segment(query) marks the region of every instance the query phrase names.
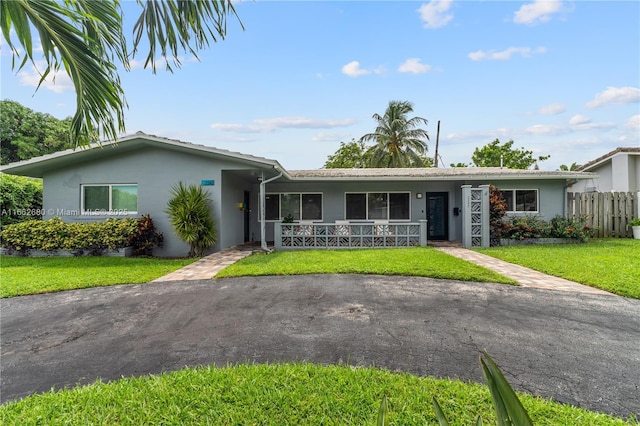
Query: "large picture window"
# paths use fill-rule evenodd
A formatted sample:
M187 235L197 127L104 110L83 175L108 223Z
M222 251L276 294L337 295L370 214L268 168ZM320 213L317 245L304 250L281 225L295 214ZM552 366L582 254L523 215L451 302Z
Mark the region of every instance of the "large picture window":
M529 212L531 213L538 212L538 189L523 189L521 190L501 190L503 196L507 205L507 212Z
M92 184L90 185L82 185L81 190L82 212L87 213L104 212L106 213L116 211L118 212L137 213L137 185L133 184Z
M281 220L290 215L294 220L322 221L322 194L318 193L284 193L276 194L272 193L265 196L265 220Z
M397 193L377 192L369 193L349 193L345 194L345 218L348 220L410 220L410 193L406 192Z

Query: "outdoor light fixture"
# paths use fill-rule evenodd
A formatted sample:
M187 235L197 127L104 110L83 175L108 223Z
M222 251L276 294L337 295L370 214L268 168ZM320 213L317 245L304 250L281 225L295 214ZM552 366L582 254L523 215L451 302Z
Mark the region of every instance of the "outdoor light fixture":
M419 193L416 193L416 198L418 199L422 199L423 195L421 192L417 192Z

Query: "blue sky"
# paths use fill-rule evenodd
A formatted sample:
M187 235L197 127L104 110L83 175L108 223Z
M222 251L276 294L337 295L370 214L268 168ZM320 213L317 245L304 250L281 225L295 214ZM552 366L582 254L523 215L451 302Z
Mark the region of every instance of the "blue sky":
M172 74L161 69L155 75L139 66L145 55L135 58L132 71L120 73L129 107L126 113L127 133L143 132L274 159L290 170L320 168L342 141L347 142L375 129L372 113L383 113L390 100L407 100L413 103L415 115L429 119L429 156L434 154L438 120L441 124L439 153L443 164L469 162L474 149L498 138L552 158L539 164L541 169L554 170L561 164L584 163L620 146L640 146L640 2L583 1L565 2L554 1L328 2L284 2L258 1L234 3L245 28L244 32L233 18L229 21L227 39L199 53L199 62L185 55L182 68ZM75 102L74 90L63 74L34 93L37 76L29 66L18 73L11 70L11 57L3 44L1 70L2 98L15 100L35 110L63 118L73 114ZM139 10L134 2L124 2L125 25L131 28Z

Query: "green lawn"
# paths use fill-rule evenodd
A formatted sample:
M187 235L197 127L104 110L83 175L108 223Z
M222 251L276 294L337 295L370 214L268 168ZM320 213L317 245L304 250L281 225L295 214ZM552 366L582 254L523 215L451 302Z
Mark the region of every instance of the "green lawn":
M452 424L474 425L476 416L481 414L485 424L496 424L488 389L482 385L419 377L372 368L358 368L347 366L322 366L304 363L267 365L241 365L218 368L212 366L186 369L161 375L138 378L126 378L106 384L99 382L83 387L31 396L19 401L0 406L0 421L6 425L55 424L124 424L128 425L151 424L279 425L375 425L380 401L384 395L388 396L390 411L389 416L390 424L403 425L435 424L436 420L431 400L435 395ZM521 394L520 398L535 424L556 425L624 425L624 420L528 395Z
M5 297L52 292L74 289L121 284L146 283L195 261L195 259L172 259L105 257L38 258L2 256L0 260L1 276L0 297Z
M514 281L494 272L460 259L451 256L429 247L353 250L322 250L282 251L269 254L254 254L222 270L215 278L245 276L313 274L331 274L344 273L419 276L445 279L514 284Z
M482 253L513 263L528 267L549 274L605 290L622 296L640 299L640 240L628 239L592 239L588 243L582 244L550 245L537 245L509 247L497 247L477 250Z

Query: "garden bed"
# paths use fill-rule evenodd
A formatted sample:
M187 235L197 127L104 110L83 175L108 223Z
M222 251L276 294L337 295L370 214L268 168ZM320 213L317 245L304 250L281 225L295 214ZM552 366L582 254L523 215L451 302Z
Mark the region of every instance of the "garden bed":
M510 246L533 245L560 244L575 244L583 242L579 239L573 238L527 238L522 240L512 239L508 239L500 238L500 246Z

